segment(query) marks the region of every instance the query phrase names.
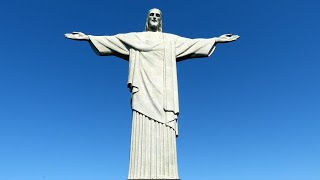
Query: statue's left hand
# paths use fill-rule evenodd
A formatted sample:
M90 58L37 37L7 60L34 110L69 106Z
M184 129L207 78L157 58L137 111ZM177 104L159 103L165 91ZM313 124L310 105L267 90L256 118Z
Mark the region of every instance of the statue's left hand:
M65 34L65 37L69 39L78 40L89 40L89 37L83 33L81 32L71 32L73 33L69 33Z
M222 36L218 37L217 42L220 43L225 43L234 41L240 38L240 37L239 35L227 34L223 34L225 35L220 35Z

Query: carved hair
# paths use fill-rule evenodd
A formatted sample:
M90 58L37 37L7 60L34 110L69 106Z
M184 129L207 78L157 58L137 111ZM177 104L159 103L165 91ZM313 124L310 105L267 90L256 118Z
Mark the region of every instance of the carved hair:
M162 13L159 9L155 8L153 8L149 10L147 16L146 20L145 31L148 31L149 27L148 22L149 15L152 10L159 10L160 12L160 16L161 16L158 29L160 33L161 31L162 33Z

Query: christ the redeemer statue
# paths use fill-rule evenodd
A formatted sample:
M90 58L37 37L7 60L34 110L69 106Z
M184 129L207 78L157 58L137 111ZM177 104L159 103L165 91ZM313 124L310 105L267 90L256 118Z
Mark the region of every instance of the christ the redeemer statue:
M212 54L217 44L235 41L240 37L237 35L226 34L216 38L204 39L190 39L162 32L162 12L158 9L151 9L148 13L146 23L145 32L136 32L111 36L98 36L86 35L80 32L74 32L70 34L65 34L65 38L88 41L96 53L101 56L105 56L114 55L129 61L129 72L127 84L131 92L132 120L132 126L129 173L128 180L139 179L179 179L177 164L176 139L178 132L178 123L177 123L179 112L176 62L183 60L192 58L207 57Z

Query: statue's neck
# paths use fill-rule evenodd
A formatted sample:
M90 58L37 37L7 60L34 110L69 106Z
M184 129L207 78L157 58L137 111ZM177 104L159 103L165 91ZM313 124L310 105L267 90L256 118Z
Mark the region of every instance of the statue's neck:
M156 28L151 27L150 26L148 30L147 28L147 32L161 32L158 28L154 27Z
M161 33L161 31L145 31L148 32L157 32Z

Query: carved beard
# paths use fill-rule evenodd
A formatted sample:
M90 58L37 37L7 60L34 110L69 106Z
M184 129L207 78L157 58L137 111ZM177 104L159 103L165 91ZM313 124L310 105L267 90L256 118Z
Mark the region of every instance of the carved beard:
M147 18L145 27L145 31L154 30L152 29L151 28L149 25L148 20L148 16ZM162 32L162 19L159 20L159 25L156 30L160 32Z

